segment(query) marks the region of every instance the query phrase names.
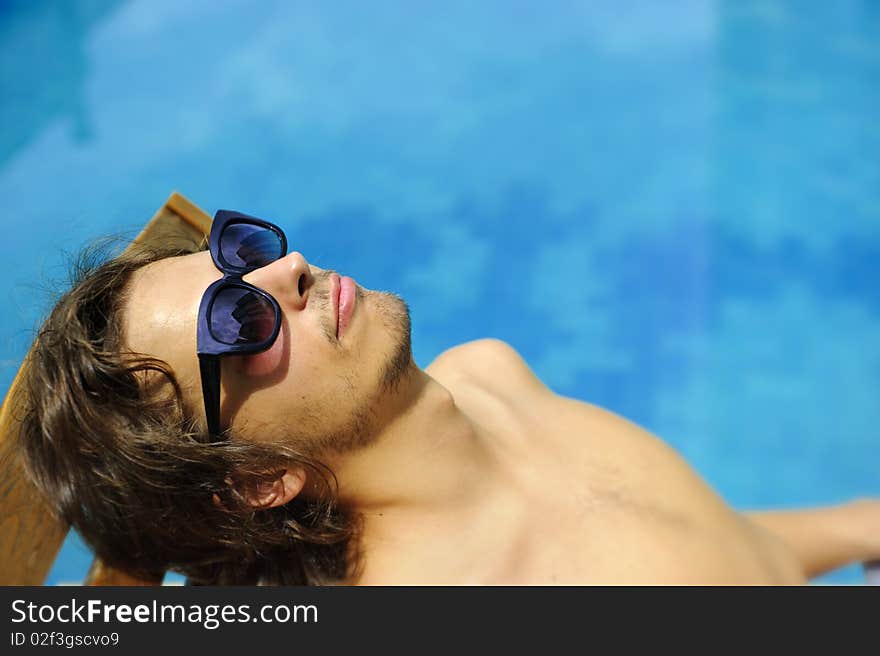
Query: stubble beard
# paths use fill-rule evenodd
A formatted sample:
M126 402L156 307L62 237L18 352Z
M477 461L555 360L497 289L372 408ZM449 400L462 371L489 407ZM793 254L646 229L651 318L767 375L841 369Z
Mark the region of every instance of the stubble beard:
M411 321L409 307L402 297L388 292L370 292L378 297L376 303L381 309L380 316L385 328L391 336L393 346L391 354L386 362L381 380L381 389L384 394L392 394L396 392L401 382L410 370L412 363L411 330Z
M385 330L390 337L391 346L381 372L376 390L354 411L344 427L333 434L325 435L315 446L317 452L323 454L332 453L340 455L365 448L376 440L380 432L378 409L387 406L388 398L397 395L403 382L412 370L411 321L409 308L404 299L394 293L370 291L357 287L357 301L359 305L366 300L372 304ZM348 381L350 391L354 394L356 390L352 381Z

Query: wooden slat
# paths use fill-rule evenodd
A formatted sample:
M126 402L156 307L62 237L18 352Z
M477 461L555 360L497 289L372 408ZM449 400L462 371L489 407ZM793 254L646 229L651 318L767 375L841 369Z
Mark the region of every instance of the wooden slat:
M51 511L26 479L20 462L9 446L10 430L14 430L14 423L11 419L9 403L4 402L0 417L0 447L4 452L0 464L0 585L42 585L67 532L67 528L56 521Z
M152 218L126 251L130 250L145 244L155 243L166 246L178 243L182 245L203 239L209 233L212 220L210 216L193 203L177 192L173 192L162 207Z
M57 522L41 497L26 478L19 457L11 448L15 434L19 427L17 419L19 408L16 401L24 363L16 376L0 410L0 585L38 585L43 584L69 528ZM136 244L183 244L201 241L210 229L211 217L179 193L173 192L135 240ZM141 580L108 567L96 559L89 572L86 582L93 585L149 585L160 583L160 580Z

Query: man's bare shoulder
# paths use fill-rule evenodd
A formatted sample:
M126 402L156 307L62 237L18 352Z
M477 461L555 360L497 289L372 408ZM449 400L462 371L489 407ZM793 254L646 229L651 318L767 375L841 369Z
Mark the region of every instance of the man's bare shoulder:
M496 389L507 388L548 394L552 393L535 374L519 353L511 346L502 340L491 338L486 338L464 343L444 351L425 370L442 383L469 382Z

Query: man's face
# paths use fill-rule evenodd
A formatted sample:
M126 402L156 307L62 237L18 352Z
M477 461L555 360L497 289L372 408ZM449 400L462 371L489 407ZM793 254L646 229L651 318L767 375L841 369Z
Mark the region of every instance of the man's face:
M338 314L333 292L338 288L338 275L310 266L301 254L295 252L244 276L244 280L270 293L277 301L283 313L279 337L268 351L248 356L226 356L222 357L221 426L233 428L235 434L252 441L287 441L315 456L328 451L343 452L365 445L373 438L412 366L409 313L404 301L394 295L357 288L353 313L337 337ZM196 322L200 300L208 285L222 277L207 251L190 255L164 259L143 267L135 273L124 310L123 325L127 346L136 352L156 357L169 363L183 390L188 408L205 423L196 347Z

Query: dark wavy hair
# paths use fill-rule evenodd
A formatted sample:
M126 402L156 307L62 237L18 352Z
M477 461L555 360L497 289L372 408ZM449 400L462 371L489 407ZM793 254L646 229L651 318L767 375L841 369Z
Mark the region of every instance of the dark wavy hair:
M191 248L145 248L108 260L103 249L85 251L73 265L71 289L62 296L38 331L19 390L24 408L17 447L28 474L63 521L68 522L104 562L138 576L156 578L169 569L186 575L188 583L204 585L297 584L315 585L342 582L354 573L357 518L336 503L336 478L327 467L281 439L249 441L234 436L213 444L185 406L179 383L167 363L153 357L128 351L123 341L121 313L134 271L154 261L201 250L195 243ZM246 500L243 490L277 478L287 466L303 467L322 493L275 508L256 509Z

